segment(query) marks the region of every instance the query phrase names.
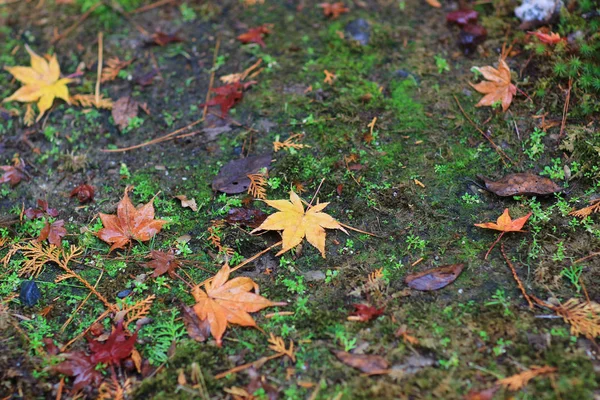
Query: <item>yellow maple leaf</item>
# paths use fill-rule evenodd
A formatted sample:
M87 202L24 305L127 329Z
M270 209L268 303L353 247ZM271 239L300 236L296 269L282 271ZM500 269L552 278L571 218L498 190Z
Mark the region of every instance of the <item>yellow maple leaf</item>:
M31 67L18 66L12 67L5 67L5 69L24 85L9 97L4 99L3 102L18 101L26 103L37 102L39 113L36 121L39 121L43 115L52 105L55 98L59 98L64 100L70 104L68 89L66 85L73 80L66 78L60 79L60 67L55 55L51 56L47 56L48 60L38 55L26 45L26 49L30 55L31 59Z
M517 90L516 86L511 83L511 73L509 67L502 57L499 59L498 69L488 66L476 68L483 76L486 80L476 84L469 83L477 91L485 95L476 105L476 107L487 106L491 106L497 102L500 103L504 112L508 109Z
M264 200L268 205L280 211L269 216L259 227L252 231L252 233L262 230L283 230L282 245L282 250L276 255L280 255L300 244L305 236L307 241L319 250L325 259L325 245L326 233L324 228L331 229L339 229L346 233L348 233L340 223L329 215L321 212L329 203L321 203L311 207L305 212L301 199L294 191L290 191L290 200Z

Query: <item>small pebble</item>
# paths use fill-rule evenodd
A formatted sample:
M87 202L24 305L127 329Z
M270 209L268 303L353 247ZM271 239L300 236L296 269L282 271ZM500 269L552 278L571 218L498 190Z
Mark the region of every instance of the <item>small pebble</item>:
M345 32L348 38L357 42L362 45L368 45L370 38L370 25L366 20L362 19L357 19L348 23L345 28Z
M39 300L41 296L41 293L35 281L32 280L22 281L20 291L19 298L23 305L30 307L34 306Z
M131 289L125 289L127 290L120 291L117 295L118 298L122 299L126 297L133 292L132 291Z

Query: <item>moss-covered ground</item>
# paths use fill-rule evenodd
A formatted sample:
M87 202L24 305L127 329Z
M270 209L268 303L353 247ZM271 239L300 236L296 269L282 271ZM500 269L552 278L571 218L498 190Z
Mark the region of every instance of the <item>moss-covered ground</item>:
M149 2L134 0L107 1L60 41L52 43L55 28L63 34L96 0L0 2L0 65L29 65L25 43L41 54L56 53L64 75L83 72L70 86L71 95L95 92L99 32L104 32L103 56L135 61L114 80L101 84L101 94L114 100L127 95L148 106L120 132L108 110L78 108L57 100L48 116L29 128L23 125L24 104L4 102L0 122L0 165L10 165L15 154L25 161L32 180L0 187L0 258L14 245L38 237L44 221L13 220L40 198L59 210L68 232L62 243L80 246L84 253L73 267L111 302L130 304L157 295L135 348L157 370L142 380L138 377L126 398L147 399L229 398L224 388L246 387L257 373L285 399L457 399L536 365L557 367L555 375L535 378L518 393L500 389L494 398L581 400L597 397L597 343L570 334L570 327L546 308L529 309L498 247L484 260L483 256L497 233L473 227L475 223L494 221L507 207L514 218L533 212L524 233L510 233L501 240L528 292L556 304L574 297L599 301L600 259L574 262L598 250L600 227L594 214L582 220L567 213L588 204L598 190L600 163L597 134L598 44L596 20L582 17L593 6L584 1L564 13L554 29L566 37L580 31L586 47L554 49L526 38L512 14L515 1L488 1L476 5L489 37L470 58L462 54L456 43L457 29L445 25L445 12L457 6L449 2L439 10L422 1L353 1L349 12L332 21L324 17L317 1L271 1L249 6L240 1L176 1L139 13L127 13ZM211 181L224 164L239 157L271 152L274 140L282 140L299 133L306 148L274 152L267 188L268 199L285 199L292 188L309 201L319 186L318 200L331 202L326 211L341 222L377 236L328 230L325 259L308 243L277 258L274 250L233 274L254 278L264 297L289 304L253 314L261 330L230 325L220 349L213 340L201 343L188 338L180 308L194 303L188 287L176 278L152 278L143 264L150 249L175 249L188 279L198 284L218 271L225 259L209 240L209 227L243 202L245 194L229 196L211 191ZM34 307L25 307L18 298L24 256L18 253L0 269L0 398L56 398L61 376L50 367L58 361L44 350L45 337L63 345L88 328L106 309L93 295L84 287L75 280L54 281L63 271L49 263L35 279L43 295ZM157 138L200 119L211 78L241 72L261 58L264 69L229 115L230 130L211 138L206 132L125 152L108 153L101 150L127 147ZM157 216L170 222L153 240L109 253L109 246L92 234L102 227L97 213L113 213L128 184L134 204L154 201ZM508 61L520 91L506 114L497 107L475 108L481 96L467 84L477 79L471 67L496 64L503 43L515 44ZM493 178L524 171L546 175L567 189L561 194L544 197L501 198L479 189L477 174ZM222 243L235 251L229 263L236 265L279 240L277 233L253 236L248 228L227 224L216 231ZM453 284L435 292L412 292L403 281L408 274L437 266L464 262L465 270ZM332 349L384 356L397 373L370 377L338 361ZM266 345L270 333L296 344L296 362L280 357L257 368L215 380L215 374L274 353ZM360 17L370 24L370 41L365 47L344 38L345 24ZM235 38L248 29L266 23L274 25L264 47L240 44ZM346 320L357 302L386 308L383 315L367 323ZM82 182L96 187L96 202L81 206L67 195ZM185 42L152 47L143 32L176 32ZM0 98L7 97L20 87L7 71L0 72ZM461 111L458 105L514 162L505 162ZM569 79L574 79L563 136L560 132ZM183 208L175 195L196 199L200 211ZM138 78L158 68L159 72L150 86L136 83ZM380 276L378 288L360 294L372 274ZM395 333L403 325L418 345ZM65 379L62 398L70 397L71 378ZM79 339L70 350L86 350L85 339ZM332 83L324 83L326 69L337 76ZM124 301L116 296L126 288L133 291ZM274 211L259 201L253 204L268 213ZM291 311L267 319L267 312ZM129 372L117 371L122 384ZM255 398L268 398L263 387ZM219 109L208 117L218 122ZM109 329L111 318L100 320ZM422 367L409 364L417 357Z

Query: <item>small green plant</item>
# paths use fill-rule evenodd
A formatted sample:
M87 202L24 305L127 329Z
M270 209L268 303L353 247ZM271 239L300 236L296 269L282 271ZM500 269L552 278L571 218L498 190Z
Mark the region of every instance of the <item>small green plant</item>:
M282 282L286 287L288 292L290 292L298 294L302 294L306 291L306 287L304 284L304 277L300 275L297 275L295 280L293 279L286 278L282 280Z
M470 205L477 204L481 203L481 201L477 195L472 194L468 193L464 193L462 197L461 198L465 203L466 204Z
M506 295L505 291L502 289L497 289L494 295L492 295L492 301L485 303L485 306L499 305L503 307L503 316L512 316L513 314L510 308L510 302Z
M406 242L408 246L408 250L418 250L422 253L424 250L428 242L427 240L422 239L418 236L410 234L406 239Z
M182 320L178 316L179 312L173 308L170 313L161 313L163 317L146 326L141 332L143 332L143 336L151 339L152 345L148 347L148 359L152 365L159 365L168 360L168 353L169 349L173 344L178 342L187 335L185 327Z
M435 57L434 55L435 61L435 63L439 74L441 74L444 72L448 72L450 71L450 67L446 59L444 58L440 55L436 55Z
M505 339L501 338L497 340L496 344L493 348L492 350L495 356L499 356L505 353L506 351L506 347L510 346L513 342L509 340L503 340Z
M580 265L572 265L561 270L560 276L566 277L570 282L576 289L577 293L579 293L582 287L581 286L580 279L584 266Z
M552 260L555 261L563 261L565 258L565 252L564 254L565 249L563 241L560 241L557 245L556 251L552 257Z
M329 284L330 283L338 276L339 272L338 270L332 270L328 269L326 272L326 274L325 283Z
M194 10L187 5L187 3L184 3L180 5L180 11L184 22L190 22L195 20L196 18L196 14Z
M127 179L131 178L131 174L129 170L127 165L125 163L121 163L119 171L119 174L126 179Z
M529 139L525 141L524 146L523 152L528 156L530 160L535 161L543 154L545 150L545 146L542 140L546 135L547 133L537 127L536 126L534 130L530 135Z
M334 332L334 337L337 342L344 347L344 351L348 352L355 348L356 348L357 339L355 338L350 339L349 334L345 329L343 325L336 325Z

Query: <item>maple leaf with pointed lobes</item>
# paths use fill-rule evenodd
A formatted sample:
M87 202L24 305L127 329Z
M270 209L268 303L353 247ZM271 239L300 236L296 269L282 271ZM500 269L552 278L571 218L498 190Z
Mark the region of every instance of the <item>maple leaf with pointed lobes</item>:
M60 79L60 67L57 60L56 55L51 56L47 56L48 61L34 52L26 44L26 48L31 58L31 67L15 66L17 67L5 67L5 69L24 85L9 97L4 99L3 102L18 101L28 103L33 102L37 102L39 113L36 121L39 121L43 115L52 105L55 98L59 98L70 104L68 89L66 85L73 81L68 78Z
M522 230L523 227L532 214L531 212L524 216L514 220L510 217L508 208L506 208L501 216L498 218L496 223L490 222L477 224L473 224L477 227L496 230L501 231L501 233L485 255L485 260L493 248L506 232L527 232Z
M177 259L172 249L167 252L152 250L149 256L153 259L144 265L147 267L155 269L154 270L152 277L156 278L157 277L167 273L173 278L177 277L176 276L175 270L181 266L181 263Z
M258 285L248 277L237 277L228 281L231 270L226 263L216 275L204 284L204 291L198 285L191 291L196 303L193 308L200 320L208 320L211 334L216 340L219 348L222 344L222 337L229 323L243 326L256 327L256 323L249 313L256 312L267 307L288 304L284 302L273 302L250 290L258 291Z
M251 85L256 83L256 81L252 81L245 83L235 82L230 84L224 85L220 87L211 89L211 91L217 95L207 102L200 104L200 108L206 105L210 106L219 105L221 110L221 117L223 118L227 116L230 109L242 100L243 96L243 91Z
M257 228L252 231L252 233L262 230L283 230L282 241L282 250L276 255L281 255L301 243L303 238L306 237L307 241L319 250L325 259L325 245L326 233L325 228L330 229L338 229L348 233L340 223L329 215L321 212L329 203L321 203L311 207L305 212L301 199L294 191L290 191L290 200L264 200L268 205L280 211L271 215Z
M76 378L73 383L73 393L89 385L97 386L102 382L103 378L101 373L95 369L96 363L92 362L91 357L82 351L66 353L62 356L66 359L52 368L59 373Z
M338 2L334 3L320 3L318 6L322 8L325 16L333 19L337 19L341 14L348 13L349 9L345 6L343 2Z
M125 190L124 196L117 206L117 215L112 215L100 213L99 214L104 227L94 234L102 240L112 245L109 252L115 249L122 248L134 239L142 242L150 240L155 234L159 232L167 221L154 218L153 198L150 202L136 209L129 199L128 192L131 188L129 185Z
M487 80L476 84L469 83L477 91L485 95L476 105L477 107L486 106L491 106L497 102L501 103L503 111L506 112L512 101L513 96L516 95L516 86L511 83L511 76L510 69L504 59L500 58L499 62L498 69L488 66L476 68L483 76Z
M4 174L0 178L0 184L5 183L9 183L11 187L16 186L22 179L28 180L27 176L24 172L25 164L23 160L19 160L14 166L0 166L0 170L4 171Z
M538 31L530 31L526 33L528 34L528 36L532 35L537 37L539 41L545 44L557 44L562 41L565 41L565 38L560 38L560 34L551 32L547 33L542 32Z
M41 242L47 239L49 243L59 247L61 246L61 239L68 233L64 227L64 220L58 220L51 224L47 222L42 229L37 240Z
M264 24L258 27L250 29L246 32L238 36L237 38L240 42L244 44L251 43L256 43L263 48L267 47L263 40L265 35L272 33L267 24Z

